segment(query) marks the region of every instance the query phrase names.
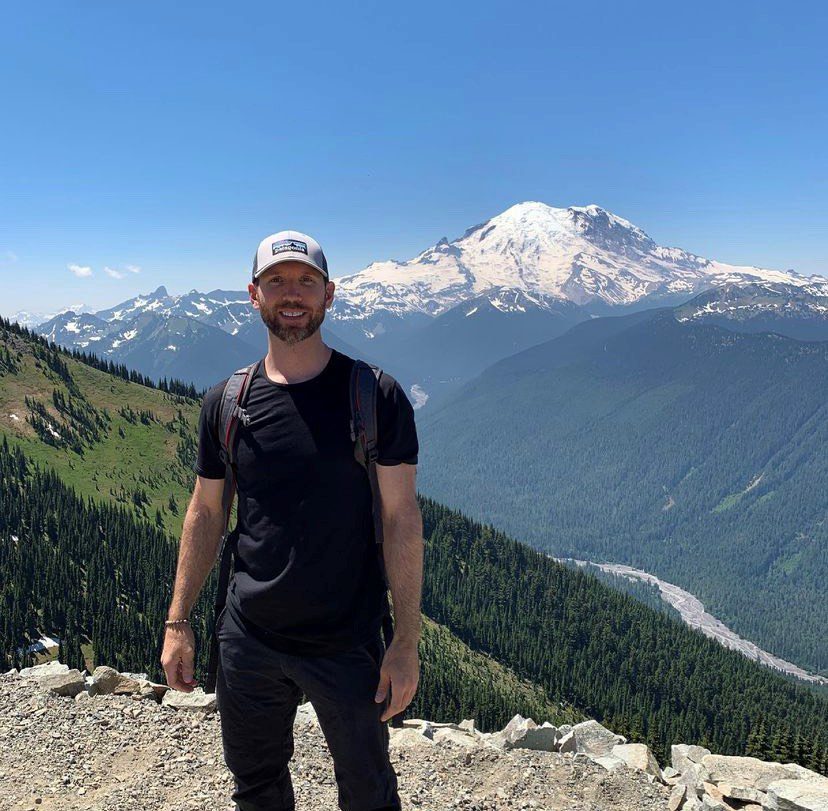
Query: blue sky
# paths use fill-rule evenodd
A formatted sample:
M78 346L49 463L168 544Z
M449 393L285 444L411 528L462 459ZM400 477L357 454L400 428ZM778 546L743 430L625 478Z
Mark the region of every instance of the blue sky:
M0 312L51 311L79 303L101 308L163 284L171 291L245 288L257 241L273 231L292 227L315 235L327 252L333 278L361 269L372 260L409 258L445 235L450 239L517 202L533 199L560 206L596 203L638 224L657 241L721 260L828 275L828 60L823 39L828 15L818 4L712 3L415 3L400 11L389 4L134 4L46 2L4 9L0 38Z

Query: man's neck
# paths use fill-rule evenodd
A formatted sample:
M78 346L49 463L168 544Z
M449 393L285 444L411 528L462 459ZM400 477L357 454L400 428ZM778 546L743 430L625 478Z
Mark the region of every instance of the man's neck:
M314 336L291 346L269 334L269 347L264 363L265 374L272 382L292 384L310 379L321 373L327 365L333 350L322 342L321 337L317 331Z

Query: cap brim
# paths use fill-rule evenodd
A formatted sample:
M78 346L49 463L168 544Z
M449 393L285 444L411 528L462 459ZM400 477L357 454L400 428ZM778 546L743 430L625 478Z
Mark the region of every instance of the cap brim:
M313 268L327 279L327 274L320 268L306 257L291 255L284 255L276 257L262 268L258 269L253 277L255 279L259 278L266 270L280 263L291 261L300 262Z

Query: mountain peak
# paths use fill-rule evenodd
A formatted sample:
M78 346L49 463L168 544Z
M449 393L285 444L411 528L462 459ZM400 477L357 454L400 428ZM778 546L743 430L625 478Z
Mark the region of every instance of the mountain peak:
M531 295L570 301L579 305L595 304L602 306L628 305L651 296L654 301L691 295L726 282L777 281L801 286L807 280L797 274L750 267L737 267L699 257L677 248L660 247L640 227L594 203L560 209L533 199L514 204L492 218L470 228L450 243L444 238L414 258L403 262L389 261L375 262L360 272L339 279L339 313L356 313L360 319L380 310L397 314L417 312L434 317L493 288L519 289Z
M168 293L165 286L161 285L150 295L156 297L167 297Z

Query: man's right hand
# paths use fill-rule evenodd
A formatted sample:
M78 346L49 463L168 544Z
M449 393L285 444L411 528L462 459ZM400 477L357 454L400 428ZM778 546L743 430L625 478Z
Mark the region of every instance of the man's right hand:
M187 624L166 628L161 660L168 684L173 689L185 692L191 692L198 684L194 677L195 643L194 634L191 627Z

